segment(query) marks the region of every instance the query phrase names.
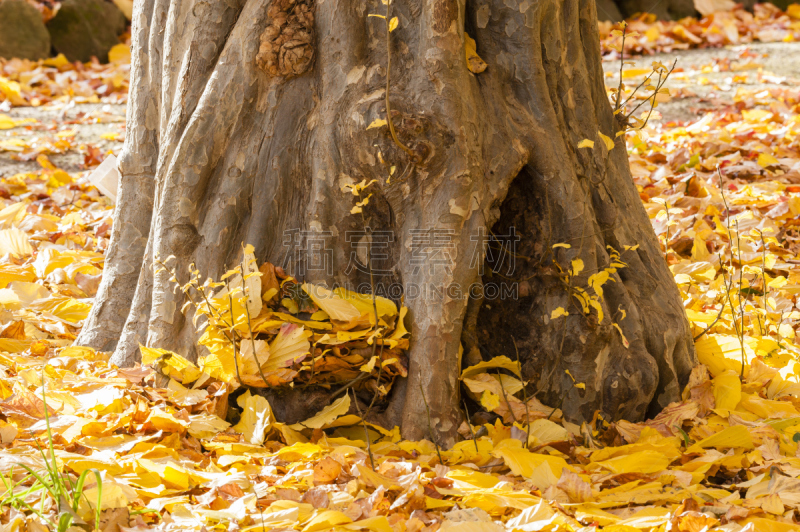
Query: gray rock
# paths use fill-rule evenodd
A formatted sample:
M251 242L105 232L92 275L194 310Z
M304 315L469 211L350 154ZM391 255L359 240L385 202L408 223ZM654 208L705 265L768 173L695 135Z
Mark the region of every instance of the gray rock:
M118 36L125 30L126 24L125 16L114 3L103 0L65 0L55 17L47 23L47 28L50 32L53 46L57 52L62 53L71 61L89 61L93 55L103 62L108 62L108 51L115 45L119 43Z
M619 9L613 0L597 0L596 6L598 19L603 21L618 22L622 21L623 17Z
M43 22L41 13L34 7L23 0L0 0L0 57L7 58L20 58L36 60L50 56L50 37Z

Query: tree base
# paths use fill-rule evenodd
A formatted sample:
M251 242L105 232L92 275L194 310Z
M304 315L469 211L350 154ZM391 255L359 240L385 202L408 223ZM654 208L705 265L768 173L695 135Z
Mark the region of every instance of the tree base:
M128 133L120 164L122 181L107 264L97 302L77 342L113 352L113 362L127 366L137 361L139 343L169 349L191 358L197 357L197 333L180 310L184 302L164 271L154 275L153 260L173 256L180 269L194 263L203 275L216 279L239 260L242 243L254 244L257 260L284 266L301 280L359 287L370 276L350 265L367 244L380 264L382 285L402 285L412 327L408 378L396 386L383 419L412 440L427 437L431 428L442 444L454 443L462 416L459 397L460 347L465 316L477 316L474 329L467 321L468 359L489 346L488 356L511 353L509 339L517 339L532 392L554 405L561 401L568 420L581 421L600 408L612 418L643 418L647 409L675 401L696 360L681 300L630 177L623 140L609 152L597 136L599 131L614 139L618 130L603 85L594 0L546 0L518 5L501 0L434 0L391 6L400 26L389 34L383 21L368 13L385 14L386 6L376 1L363 8L334 0L314 6L315 41L301 40L302 51L281 70L279 59L292 50L292 41L270 34L266 40L273 60L256 60L268 27L285 28L265 0L213 3L175 0L169 11L161 1L143 0L135 6ZM470 305L469 288L480 281L488 227L502 234L514 225L527 261L509 282L528 286L528 295L499 304ZM622 257L628 266L612 274L597 304L605 316L575 310L575 288L587 286L589 275L610 266L614 251L637 245ZM364 215L375 236L365 241L364 222L343 186L375 180ZM464 54L467 31L488 68L478 75L470 71ZM565 286L562 275L579 258L585 270ZM558 307L571 310L566 318L551 318ZM576 148L586 138L597 141L593 149ZM287 0L277 12L291 14L294 4ZM612 319L631 343L626 348ZM576 389L565 370L586 388ZM375 240L378 234L392 235L385 243ZM433 415L428 427L426 401Z

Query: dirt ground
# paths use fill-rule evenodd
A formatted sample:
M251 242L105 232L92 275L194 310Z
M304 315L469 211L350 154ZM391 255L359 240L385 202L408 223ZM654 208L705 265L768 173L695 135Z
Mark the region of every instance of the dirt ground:
M701 117L704 113L721 105L731 103L738 90L755 91L778 87L784 88L800 88L800 43L782 43L759 43L712 49L703 49L666 53L627 59L634 63L625 65L625 69L649 69L654 61L660 61L669 68L677 58L676 69L667 84L673 97L669 102L658 106L657 110L662 114L661 123L690 121ZM603 64L606 75L606 85L616 87L619 82L619 61L609 62ZM625 79L627 85L636 86L644 76ZM736 76L736 84L732 82Z
M81 172L94 166L110 151L119 154L125 132L125 106L108 104L71 104L57 103L38 107L26 107L4 108L0 104L0 114L4 114L16 121L25 120L31 121L14 128L0 131L0 177L6 177L21 173L35 171L41 168L36 159L39 154L45 154L53 164L69 172Z
M625 69L646 69L656 60L668 66L677 58L677 68L667 85L674 96L671 101L659 106L662 123L690 121L701 117L706 111L731 102L737 90L800 87L800 43L757 43L720 49L705 49L675 52L635 58L632 65L626 65ZM37 156L43 153L57 166L69 172L80 172L93 168L108 151L120 152L125 132L125 109L124 105L55 103L46 106L9 108L7 104L0 105L0 114L5 114L15 120L32 120L9 130L0 130L0 177L38 170ZM619 62L606 61L604 65L607 86L618 85ZM626 84L638 84L644 77L626 78ZM737 83L732 83L735 75Z

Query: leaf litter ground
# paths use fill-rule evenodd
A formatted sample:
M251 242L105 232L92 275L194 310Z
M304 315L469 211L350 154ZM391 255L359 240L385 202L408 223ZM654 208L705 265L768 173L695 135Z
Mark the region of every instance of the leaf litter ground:
M600 417L579 427L562 419L560 411L524 397L516 361L502 356L463 371L464 392L497 415L494 423L461 426L465 439L451 449L437 449L431 442L402 441L398 432L362 423L346 394L311 418L292 425L277 422L257 388L315 384L342 387L382 400L405 369L404 310L380 299L376 321L371 299L300 284L273 266L253 263L246 248L242 266L217 285L200 278L183 289L194 298L209 355L195 364L161 349L143 349L143 367L120 369L108 364L107 355L71 345L89 311L102 270L113 206L87 183L86 174L59 170L48 158L66 152L89 153L57 124L43 125L10 116L21 106L63 106L82 97L99 103L120 103L124 91L110 90L96 79L128 84L125 54L113 66L9 62L2 63L2 151L36 162L40 169L2 177L0 220L0 467L6 490L0 519L5 530L44 530L64 509L41 491L30 492L23 465L44 471L51 441L59 469L73 478L95 468L102 474L102 492L89 474L74 518L75 530L93 528L95 502L100 494L103 530L439 530L772 531L799 530L800 484L800 343L797 339L800 285L800 95L797 84L756 67L738 70L730 66L767 60L742 48L736 61L719 60L677 71L671 99L696 102L697 115L663 105L664 118L627 137L633 177L681 291L700 360L681 399L649 421L608 423ZM640 52L709 45L793 39L798 17L765 8L770 16L750 20L738 11L681 23L700 43L689 38L675 24L639 19ZM638 83L648 72L647 61L626 71L625 79ZM83 160L85 169L95 166L105 154L98 153ZM28 504L10 503L9 487ZM718 41L714 23L720 23L728 40ZM230 395L242 380L253 390ZM603 41L613 61L614 36ZM115 121L112 113L85 119Z

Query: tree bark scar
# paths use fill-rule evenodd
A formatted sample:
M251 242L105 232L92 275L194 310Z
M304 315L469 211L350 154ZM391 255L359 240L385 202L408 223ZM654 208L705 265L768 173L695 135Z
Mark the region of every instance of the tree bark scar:
M273 0L268 9L269 24L261 35L259 51L256 58L257 64L271 76L282 76L287 79L301 75L310 69L314 58L314 0Z
M450 28L453 22L457 20L458 16L458 6L455 0L436 0L433 15L433 27L436 32L441 33L446 33Z

